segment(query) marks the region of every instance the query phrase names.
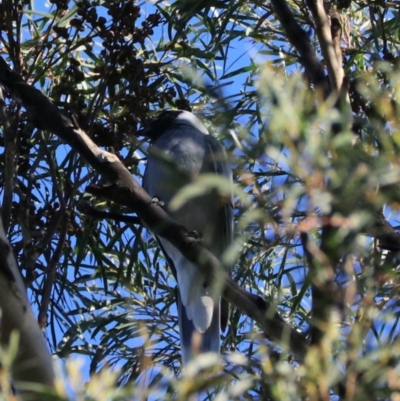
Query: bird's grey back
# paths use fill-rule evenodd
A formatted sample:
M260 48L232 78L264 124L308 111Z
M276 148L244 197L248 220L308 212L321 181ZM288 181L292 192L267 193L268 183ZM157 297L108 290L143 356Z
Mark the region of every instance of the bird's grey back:
M213 252L218 250L218 257L227 244L222 246L221 242L226 235L231 236L231 232L227 234L221 232L224 210L217 193L213 192L192 199L185 203L177 212L168 208L169 203L179 190L191 182L201 173L216 173L229 175L229 168L226 164L221 171L215 171L215 158L220 158L223 151L217 140L209 135L205 135L192 127L179 125L166 132L153 143L154 150L149 156L148 166L144 180L143 186L150 196L159 198L166 206L168 212L176 221L192 231L197 231L203 234L206 246ZM169 160L156 153L159 148Z

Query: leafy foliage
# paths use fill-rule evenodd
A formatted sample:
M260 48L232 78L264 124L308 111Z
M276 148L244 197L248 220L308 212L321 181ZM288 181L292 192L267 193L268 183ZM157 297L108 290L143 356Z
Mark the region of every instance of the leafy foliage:
M223 337L223 350L238 351L223 362L203 355L180 378L179 335L177 331L174 281L154 240L142 226L110 219L95 219L78 208L82 199L90 200L96 209L119 213L132 213L114 203L90 197L84 190L90 184L104 182L78 154L51 133L43 131L6 92L0 102L2 126L0 168L2 219L22 270L32 302L54 355L63 358L80 353L86 362L80 371L90 382L86 388L80 383L77 364L66 362L73 392L82 399L174 398L184 400L198 392L211 399L326 399L345 390L348 399L395 399L399 396L398 249L384 250L371 233L382 213L394 227L399 219L399 98L398 9L395 2L351 1L332 2L341 18L343 62L354 120L353 131L333 96L324 100L303 75L302 60L288 39L269 2L217 1L198 2L178 0L171 5L167 3L51 0L49 5L23 1L5 2L0 5L0 49L6 60L77 122L97 144L118 154L135 177L142 177L147 148L146 142L134 134L157 111L165 107L190 109L201 114L206 124L226 146L234 168L236 241L228 257L237 261L232 275L241 286L272 301L292 326L310 336L313 324L311 283L326 281L327 264L335 264L334 275L329 279L331 302L336 312L322 329L325 335L319 346L311 348L303 364L286 358L291 352L268 343L250 319L231 309L230 325ZM321 60L321 51L310 11L303 1L289 1L290 10L311 39Z

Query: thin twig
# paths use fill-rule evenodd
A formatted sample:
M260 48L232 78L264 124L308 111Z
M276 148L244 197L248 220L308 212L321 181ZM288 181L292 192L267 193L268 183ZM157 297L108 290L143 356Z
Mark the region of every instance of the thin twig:
M88 202L84 200L80 200L77 206L78 210L82 213L93 218L98 219L107 219L119 222L124 222L130 224L138 224L142 225L141 221L138 217L134 216L129 216L111 212L107 212L99 210L95 208Z

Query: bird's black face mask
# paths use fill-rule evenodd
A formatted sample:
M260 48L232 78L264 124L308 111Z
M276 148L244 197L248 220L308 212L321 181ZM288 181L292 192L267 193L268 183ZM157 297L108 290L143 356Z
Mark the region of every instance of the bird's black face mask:
M181 110L164 110L156 117L152 119L148 125L137 132L137 136L142 136L150 138L151 142L153 142L159 138L163 134L168 130L175 124L178 117L182 112Z

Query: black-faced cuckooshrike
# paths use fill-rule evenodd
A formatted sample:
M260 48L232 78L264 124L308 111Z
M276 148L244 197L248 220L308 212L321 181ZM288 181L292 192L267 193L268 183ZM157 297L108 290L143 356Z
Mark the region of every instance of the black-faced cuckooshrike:
M216 139L212 137L197 117L186 111L164 111L142 132L151 138L151 146L143 183L144 188L150 196L157 198L173 219L190 231L195 231L202 236L203 243L220 261L224 252L232 241L233 231L233 214L231 197L226 199L211 191L189 200L177 210L170 210L169 205L171 200L181 188L195 180L200 174L209 173L222 175L231 180L231 171L224 150ZM203 352L211 351L220 353L220 330L226 328L228 317L228 304L218 296L211 294L212 285L194 264L188 260L168 241L161 237L157 238L170 267L178 283L178 306L182 359L184 364L191 358L196 342L195 331L201 340L198 351Z

